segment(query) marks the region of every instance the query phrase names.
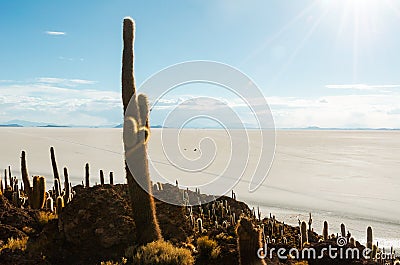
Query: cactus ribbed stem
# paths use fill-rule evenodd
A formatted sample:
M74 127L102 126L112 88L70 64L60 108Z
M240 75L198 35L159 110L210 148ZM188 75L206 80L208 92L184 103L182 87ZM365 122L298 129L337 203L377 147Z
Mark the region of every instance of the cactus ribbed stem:
M137 234L137 244L142 245L162 238L160 229L156 217L155 203L153 198L150 183L150 179L148 167L147 154L146 133L149 130L147 97L141 95L136 99L134 72L134 50L133 46L134 42L134 31L135 27L134 22L131 18L125 18L123 24L123 40L122 77L122 98L124 111L124 115L132 98L135 101L133 105L133 115L132 133L135 140L136 148L132 158L133 162L132 169L132 173L126 163L126 175L136 228ZM126 155L131 143L124 142ZM144 126L147 130L145 132L137 130L137 126Z
M261 246L261 234L259 230L254 229L252 224L250 220L246 218L241 218L236 229L236 231L238 238L238 243L237 241L239 256L239 265L262 265L266 263L257 256L257 251Z
M22 151L21 156L21 172L22 178L24 185L24 190L29 200L31 200L32 194L32 190L31 186L26 162L25 151Z

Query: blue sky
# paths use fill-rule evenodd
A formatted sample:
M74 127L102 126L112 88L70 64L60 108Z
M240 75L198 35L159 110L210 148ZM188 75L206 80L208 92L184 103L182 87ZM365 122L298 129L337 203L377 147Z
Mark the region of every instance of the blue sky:
M400 77L399 72L400 50L400 2L393 0L303 0L249 1L227 0L135 1L68 1L0 1L0 123L15 119L62 124L91 125L113 125L121 123L120 78L122 42L121 33L122 20L126 15L136 20L135 62L137 85L158 71L170 65L190 60L209 60L223 62L239 69L252 78L262 91L272 110L277 127L373 127L400 128ZM182 91L183 96L205 95L214 89L195 88ZM230 102L235 109L234 99L223 91L215 90L211 96ZM154 124L161 124L165 113L154 111L151 118ZM241 109L237 108L245 124L253 122ZM175 94L175 100L167 99L176 104L183 97Z

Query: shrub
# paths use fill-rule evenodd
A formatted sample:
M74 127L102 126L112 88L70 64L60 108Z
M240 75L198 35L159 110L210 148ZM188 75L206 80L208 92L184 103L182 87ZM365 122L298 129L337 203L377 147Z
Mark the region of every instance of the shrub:
M216 241L211 239L210 240L208 236L204 236L197 239L197 245L200 256L200 257L204 258L208 258L215 259L219 256L221 250Z
M190 265L194 264L194 259L192 256L190 251L186 249L174 247L171 243L159 240L140 247L136 253L133 258L133 264L138 265Z
M18 250L25 251L28 239L28 237L24 237L22 238L15 239L13 238L9 238L6 244L1 246L0 247L0 252L5 249L10 249L13 251Z
M57 218L57 215L55 213L49 212L40 211L37 216L39 222L42 226L48 223L49 221Z

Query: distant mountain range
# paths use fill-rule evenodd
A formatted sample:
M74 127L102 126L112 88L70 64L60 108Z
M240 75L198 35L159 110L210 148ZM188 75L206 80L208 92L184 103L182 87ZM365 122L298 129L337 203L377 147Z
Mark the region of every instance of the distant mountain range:
M0 127L32 127L55 128L123 128L123 124L113 125L90 126L80 125L60 125L51 123L35 122L28 121L22 120L11 120L11 121L0 123ZM289 128L276 128L282 130L354 130L352 131L359 130L364 130L387 131L400 131L400 128L323 128L315 126L309 126L311 127ZM221 129L221 127L195 127L198 129ZM161 125L155 125L150 128L165 128ZM257 128L247 127L247 129L259 129Z
M56 128L122 128L124 124L115 125L108 125L92 126L86 125L88 126L82 125L60 125L52 123L34 122L23 120L12 120L2 123L0 123L0 127L35 127ZM162 128L162 126L160 125L154 125L156 126L151 126L151 128Z

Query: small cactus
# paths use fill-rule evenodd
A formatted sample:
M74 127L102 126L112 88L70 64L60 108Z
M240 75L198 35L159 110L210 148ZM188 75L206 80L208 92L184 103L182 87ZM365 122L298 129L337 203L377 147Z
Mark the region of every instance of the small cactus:
M64 208L64 200L62 196L58 196L56 202L56 206L57 214L59 217L61 213L63 208Z
M341 235L342 237L346 237L346 231L345 226L342 222L341 227Z
M303 221L301 224L301 246L303 247L305 243L309 242L308 241L307 225L306 222Z
M104 184L104 175L103 170L100 170L100 185L103 186Z
M54 209L54 203L53 198L49 196L48 198L47 196L46 203L46 209L51 211L52 213Z
M113 172L111 172L109 173L110 185L114 185L114 179Z
M31 205L32 209L39 209L43 208L45 202L46 196L45 178L42 176L34 176L33 181L32 200Z
M327 241L328 239L328 234L329 236L328 229L328 222L326 221L324 221L323 233L323 237L324 241Z
M66 167L64 167L64 179L65 177L64 188L65 192L64 199L65 203L68 203L70 201L71 197L71 192L69 180L68 171Z
M197 224L199 232L199 233L203 233L203 223L201 218L198 218L197 220Z
M372 250L372 246L373 238L372 228L369 226L367 229L367 242L366 247Z
M90 176L89 173L89 163L86 163L85 168L85 188L89 188L90 187L89 176Z

